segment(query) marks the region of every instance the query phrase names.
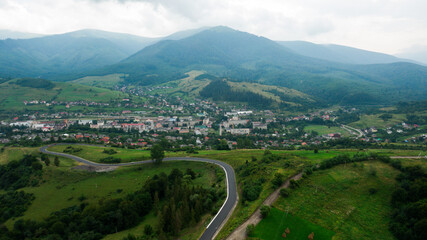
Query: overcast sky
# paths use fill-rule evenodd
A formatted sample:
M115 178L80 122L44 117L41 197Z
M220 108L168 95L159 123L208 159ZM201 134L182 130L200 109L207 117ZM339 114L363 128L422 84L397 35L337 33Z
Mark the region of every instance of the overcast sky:
M376 51L394 54L406 49L417 47L423 47L427 45L427 0L260 0L98 0L0 0L0 29L4 29L45 34L62 33L87 28L129 33L143 36L152 37L164 36L178 31L206 26L212 26L223 25L269 38L275 40L304 40L319 43L336 43Z

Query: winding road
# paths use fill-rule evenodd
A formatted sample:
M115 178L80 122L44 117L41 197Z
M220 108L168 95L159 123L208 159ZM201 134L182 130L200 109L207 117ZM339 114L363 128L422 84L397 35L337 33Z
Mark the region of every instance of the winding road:
M164 158L162 162L177 161L189 161L204 162L219 165L224 171L226 175L227 189L227 196L225 201L221 208L208 225L203 233L199 239L202 240L209 240L213 239L225 223L226 221L233 211L236 205L238 200L238 196L236 183L236 179L234 171L232 167L226 163L217 160L202 158L180 157L173 157L171 158ZM61 144L52 144L40 148L40 152L47 154L69 158L81 163L91 166L98 167L104 167L109 166L111 167L128 166L152 163L152 160L147 160L127 163L107 164L96 163L76 156L64 153L53 152L46 149L55 145L63 145Z

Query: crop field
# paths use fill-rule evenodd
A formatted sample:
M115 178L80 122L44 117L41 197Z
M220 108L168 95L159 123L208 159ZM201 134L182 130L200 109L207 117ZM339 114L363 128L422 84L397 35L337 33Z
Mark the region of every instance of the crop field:
M249 236L248 240L252 239L275 240L283 239L282 235L286 229L289 229L289 233L287 234L285 239L296 240L307 239L309 234L314 233L314 239L319 240L330 240L334 234L334 232L312 223L308 221L292 215L276 208L271 208L269 215L258 224L251 235Z
M365 162L361 163L342 165L327 170L317 171L307 178L303 180L301 186L291 192L289 197L285 198L280 197L274 206L283 211L287 211L294 216L318 225L336 233L333 239L394 239L392 235L388 230L388 224L391 211L390 201L392 193L395 187L395 181L398 171L385 164L378 162Z

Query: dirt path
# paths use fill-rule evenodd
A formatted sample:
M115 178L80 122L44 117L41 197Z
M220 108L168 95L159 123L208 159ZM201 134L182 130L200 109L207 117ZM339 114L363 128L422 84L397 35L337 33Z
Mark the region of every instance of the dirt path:
M231 233L226 239L229 240L242 240L246 239L246 230L247 226L251 224L255 225L259 223L261 220L261 216L260 211L258 208L248 219ZM302 172L290 178L279 188L266 198L262 205L266 205L271 206L278 198L280 193L280 189L289 187L291 179L295 180L299 180L302 176Z

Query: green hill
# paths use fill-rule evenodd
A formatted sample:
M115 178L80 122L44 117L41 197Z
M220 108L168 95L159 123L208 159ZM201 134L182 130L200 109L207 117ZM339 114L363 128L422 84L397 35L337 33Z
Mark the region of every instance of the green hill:
M166 86L169 88L163 88L153 91L156 93L171 96L178 96L186 98L208 98L217 101L223 101L247 103L251 105L260 105L264 104L266 108L284 106L285 104L289 106L300 106L310 104L318 103L313 97L293 89L289 89L284 87L270 86L257 83L239 82L220 78L201 71L194 70L187 73L185 78L162 84L159 86Z
M93 87L72 83L59 83L41 79L32 79L28 78L26 79L15 79L0 84L0 92L2 93L0 96L0 109L7 111L17 111L25 109L29 109L48 108L44 105L25 106L24 101L52 101L54 100L58 102L62 101L67 102L73 101L102 102L109 102L112 100L120 100L129 96L123 93L102 88Z

